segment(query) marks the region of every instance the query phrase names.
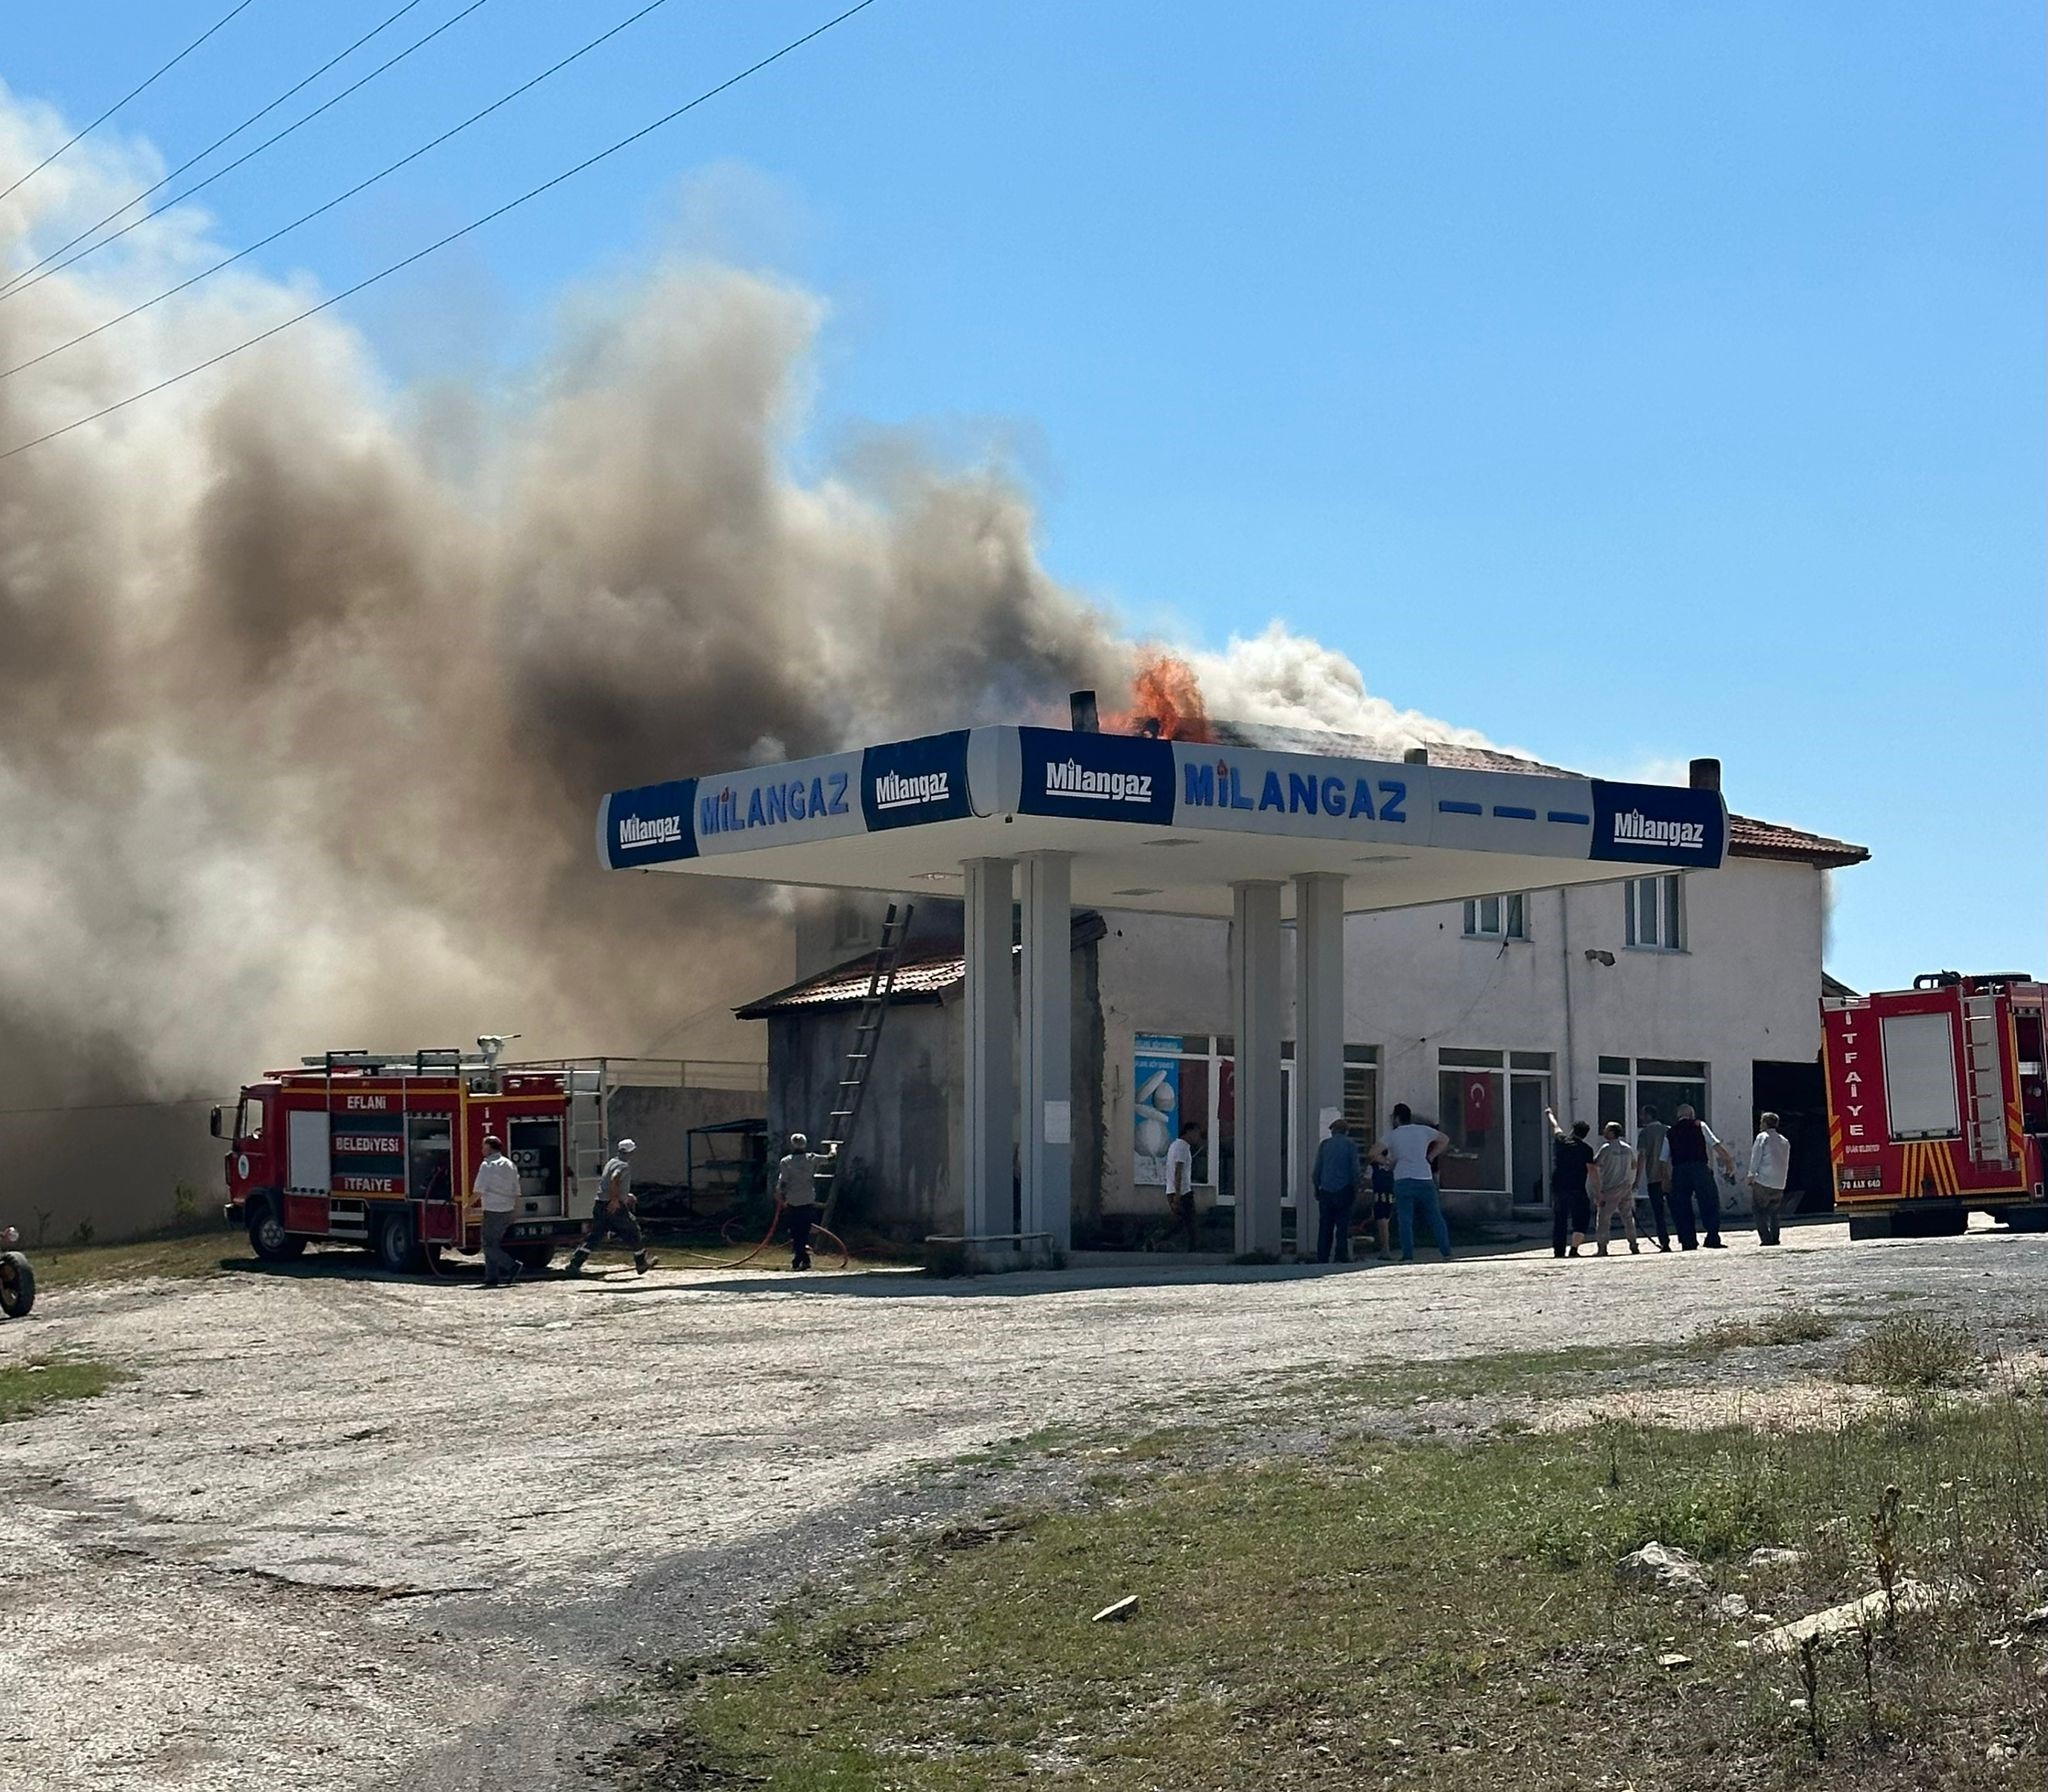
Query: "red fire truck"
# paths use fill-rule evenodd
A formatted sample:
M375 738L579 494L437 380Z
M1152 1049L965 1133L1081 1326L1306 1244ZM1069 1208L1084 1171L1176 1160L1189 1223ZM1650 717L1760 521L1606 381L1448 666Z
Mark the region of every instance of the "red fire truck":
M481 1217L470 1191L486 1133L502 1138L521 1175L520 1203L506 1246L524 1265L544 1267L557 1247L586 1229L609 1140L606 1135L604 1062L501 1067L488 1040L481 1055L432 1049L406 1054L334 1051L270 1073L243 1089L233 1110L213 1109L212 1132L230 1143L225 1159L228 1220L246 1227L256 1254L272 1262L296 1256L314 1241L345 1242L368 1248L390 1270L419 1268L440 1248L478 1249Z
M1825 998L1822 1007L1830 1141L1838 1208L1850 1216L1852 1237L1961 1232L1972 1209L2000 1216L2019 1229L2048 1229L2048 1206L2044 1206L2044 1149L2048 1149L2048 1083L2044 1083L2044 1012L2048 1012L2048 987L2023 974L1968 976L1948 971L1917 977L1912 990Z

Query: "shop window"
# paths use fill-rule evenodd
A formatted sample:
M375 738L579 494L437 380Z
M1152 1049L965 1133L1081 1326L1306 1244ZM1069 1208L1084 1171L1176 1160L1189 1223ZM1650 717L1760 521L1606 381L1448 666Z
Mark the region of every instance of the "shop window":
M1631 879L1623 886L1626 904L1626 945L1636 950L1685 951L1686 938L1682 877L1676 873Z
M1551 1053L1447 1047L1439 1051L1439 1125L1451 1141L1439 1164L1439 1179L1444 1189L1509 1195L1516 1202L1541 1201L1548 1147L1543 1112L1551 1105L1555 1061Z
M1526 940L1526 902L1523 893L1499 896L1491 896L1467 900L1463 904L1463 931L1467 938L1503 940Z
M1708 1064L1704 1061L1640 1058L1602 1055L1599 1060L1599 1120L1603 1124L1611 1120L1619 1122L1633 1142L1646 1109L1652 1118L1669 1125L1681 1105L1690 1105L1701 1118L1708 1118Z

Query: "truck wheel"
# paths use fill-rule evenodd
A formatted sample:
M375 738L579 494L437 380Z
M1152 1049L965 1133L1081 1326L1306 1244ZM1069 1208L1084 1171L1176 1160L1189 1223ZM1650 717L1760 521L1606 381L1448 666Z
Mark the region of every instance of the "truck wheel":
M380 1266L394 1273L413 1273L425 1268L424 1254L415 1239L411 1214L397 1209L378 1218L373 1234L374 1253Z
M268 1262L285 1262L299 1257L305 1250L307 1240L290 1235L285 1229L279 1208L273 1200L261 1199L248 1203L247 1226L252 1247L259 1258Z
M525 1272L537 1274L546 1272L551 1266L555 1253L554 1243L547 1241L522 1243L511 1248L511 1254Z
M0 1256L0 1312L11 1319L26 1316L33 1306L35 1295L35 1281L32 1268L26 1256L17 1252L8 1252Z

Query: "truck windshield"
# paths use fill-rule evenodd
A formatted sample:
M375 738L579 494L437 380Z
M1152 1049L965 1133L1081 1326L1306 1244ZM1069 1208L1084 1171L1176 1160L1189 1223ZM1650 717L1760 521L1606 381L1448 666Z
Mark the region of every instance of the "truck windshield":
M263 1104L260 1098L244 1094L238 1102L234 1135L237 1140L250 1141L260 1139L263 1135Z

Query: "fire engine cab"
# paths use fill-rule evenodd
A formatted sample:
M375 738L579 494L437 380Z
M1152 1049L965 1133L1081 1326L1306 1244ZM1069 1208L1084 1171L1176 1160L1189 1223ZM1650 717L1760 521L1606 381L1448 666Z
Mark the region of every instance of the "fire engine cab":
M2048 1227L2042 1167L2048 1143L2048 1082L2044 1082L2044 1011L2048 1011L2048 987L2023 974L1967 976L1947 971L1917 977L1912 990L1825 998L1822 1006L1830 1143L1839 1209L1851 1217L1851 1237L1961 1232L1972 1209L1991 1213L2024 1230Z
M242 1090L233 1110L213 1109L211 1130L230 1144L225 1161L228 1220L246 1227L256 1254L272 1262L294 1257L315 1241L346 1242L367 1248L392 1271L418 1268L442 1248L479 1249L481 1214L470 1192L486 1134L499 1136L520 1173L520 1203L506 1246L527 1267L544 1267L557 1247L586 1230L607 1148L602 1071L577 1065L499 1066L491 1039L480 1054L435 1049L399 1054L341 1050L303 1059L297 1068L272 1071Z

